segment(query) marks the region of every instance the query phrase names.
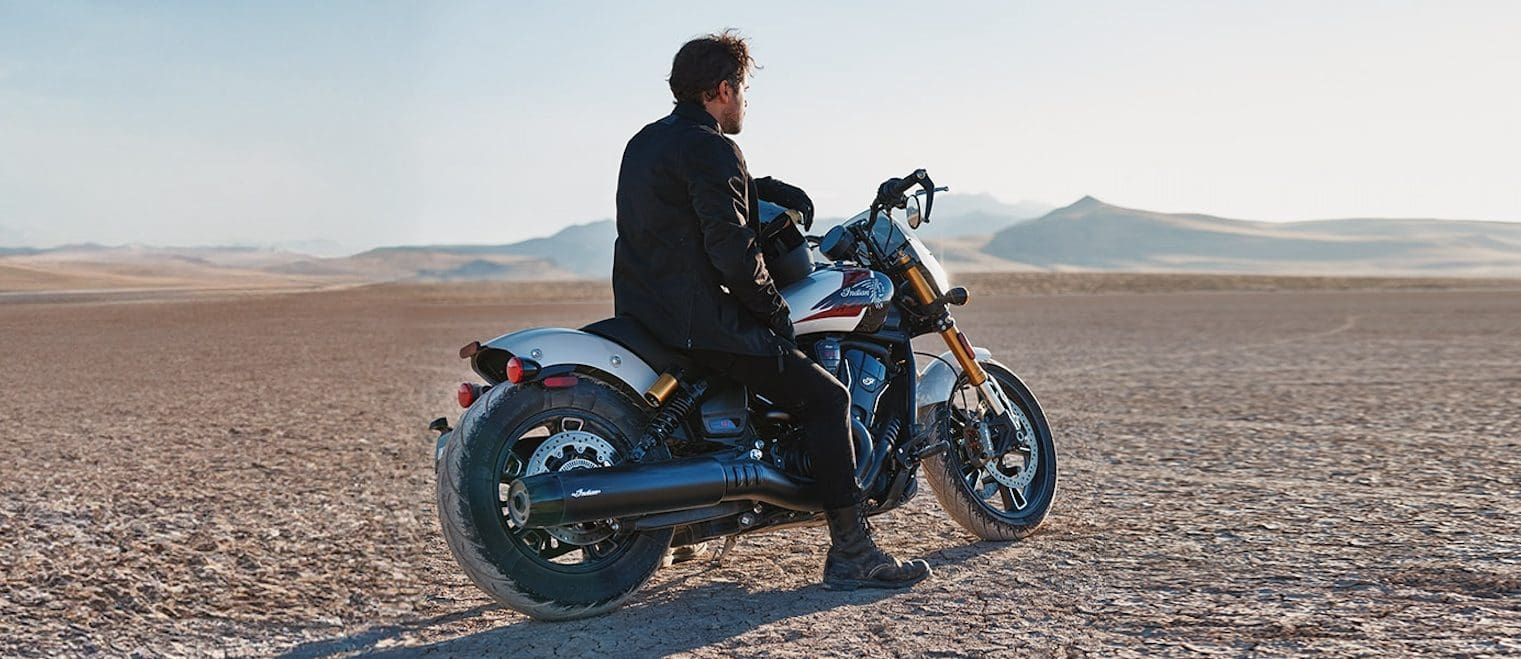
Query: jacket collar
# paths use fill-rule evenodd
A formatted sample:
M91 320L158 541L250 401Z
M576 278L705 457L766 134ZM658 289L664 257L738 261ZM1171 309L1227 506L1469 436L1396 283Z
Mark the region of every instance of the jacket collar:
M701 105L687 101L677 103L673 111L673 115L679 116L688 119L701 125L705 125L715 129L719 129L719 122Z

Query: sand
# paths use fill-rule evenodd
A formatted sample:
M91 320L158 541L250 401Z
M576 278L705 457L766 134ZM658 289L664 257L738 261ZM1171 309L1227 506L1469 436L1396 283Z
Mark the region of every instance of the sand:
M453 353L463 343L534 325L579 325L606 315L611 307L597 288L383 286L305 293L43 297L0 301L1 421L11 430L0 448L0 654L339 655L394 652L445 655L1001 655L1521 653L1521 285L1452 281L1345 285L1178 280L1018 275L976 281L981 294L956 315L971 337L1021 374L1042 400L1056 433L1062 478L1056 506L1041 533L1018 543L979 543L943 515L928 492L876 522L885 548L932 563L935 579L903 593L831 593L818 586L826 539L819 528L747 537L723 567L700 561L666 568L625 608L603 618L560 624L532 622L487 600L457 569L439 535L433 505L431 418L458 415L452 389L473 374Z

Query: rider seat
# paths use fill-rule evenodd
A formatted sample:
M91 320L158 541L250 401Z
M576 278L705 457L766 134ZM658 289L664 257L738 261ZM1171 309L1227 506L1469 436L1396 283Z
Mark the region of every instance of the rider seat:
M689 371L693 368L693 362L684 354L663 344L651 332L635 319L625 316L619 316L596 322L581 328L582 331L607 339L625 347L641 359L657 373L667 372L677 368Z

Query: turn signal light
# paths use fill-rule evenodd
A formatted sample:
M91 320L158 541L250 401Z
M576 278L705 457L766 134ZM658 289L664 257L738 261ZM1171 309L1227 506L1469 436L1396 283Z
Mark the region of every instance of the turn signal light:
M506 372L507 380L513 384L518 384L536 377L540 369L539 364L530 359L525 359L514 356L507 361Z
M969 299L969 294L968 290L962 287L955 287L946 292L943 299L949 304L957 306L964 305Z
M463 408L469 408L479 397L484 390L482 386L478 384L466 383L461 383L457 393L457 398L459 405Z

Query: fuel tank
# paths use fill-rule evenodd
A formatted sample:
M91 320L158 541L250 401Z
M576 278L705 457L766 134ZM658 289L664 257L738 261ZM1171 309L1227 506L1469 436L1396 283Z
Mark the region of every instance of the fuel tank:
M783 288L781 293L790 307L792 324L797 335L827 332L874 332L881 326L886 317L894 290L890 278L884 274L863 268L843 266L827 266L815 270L806 277Z

